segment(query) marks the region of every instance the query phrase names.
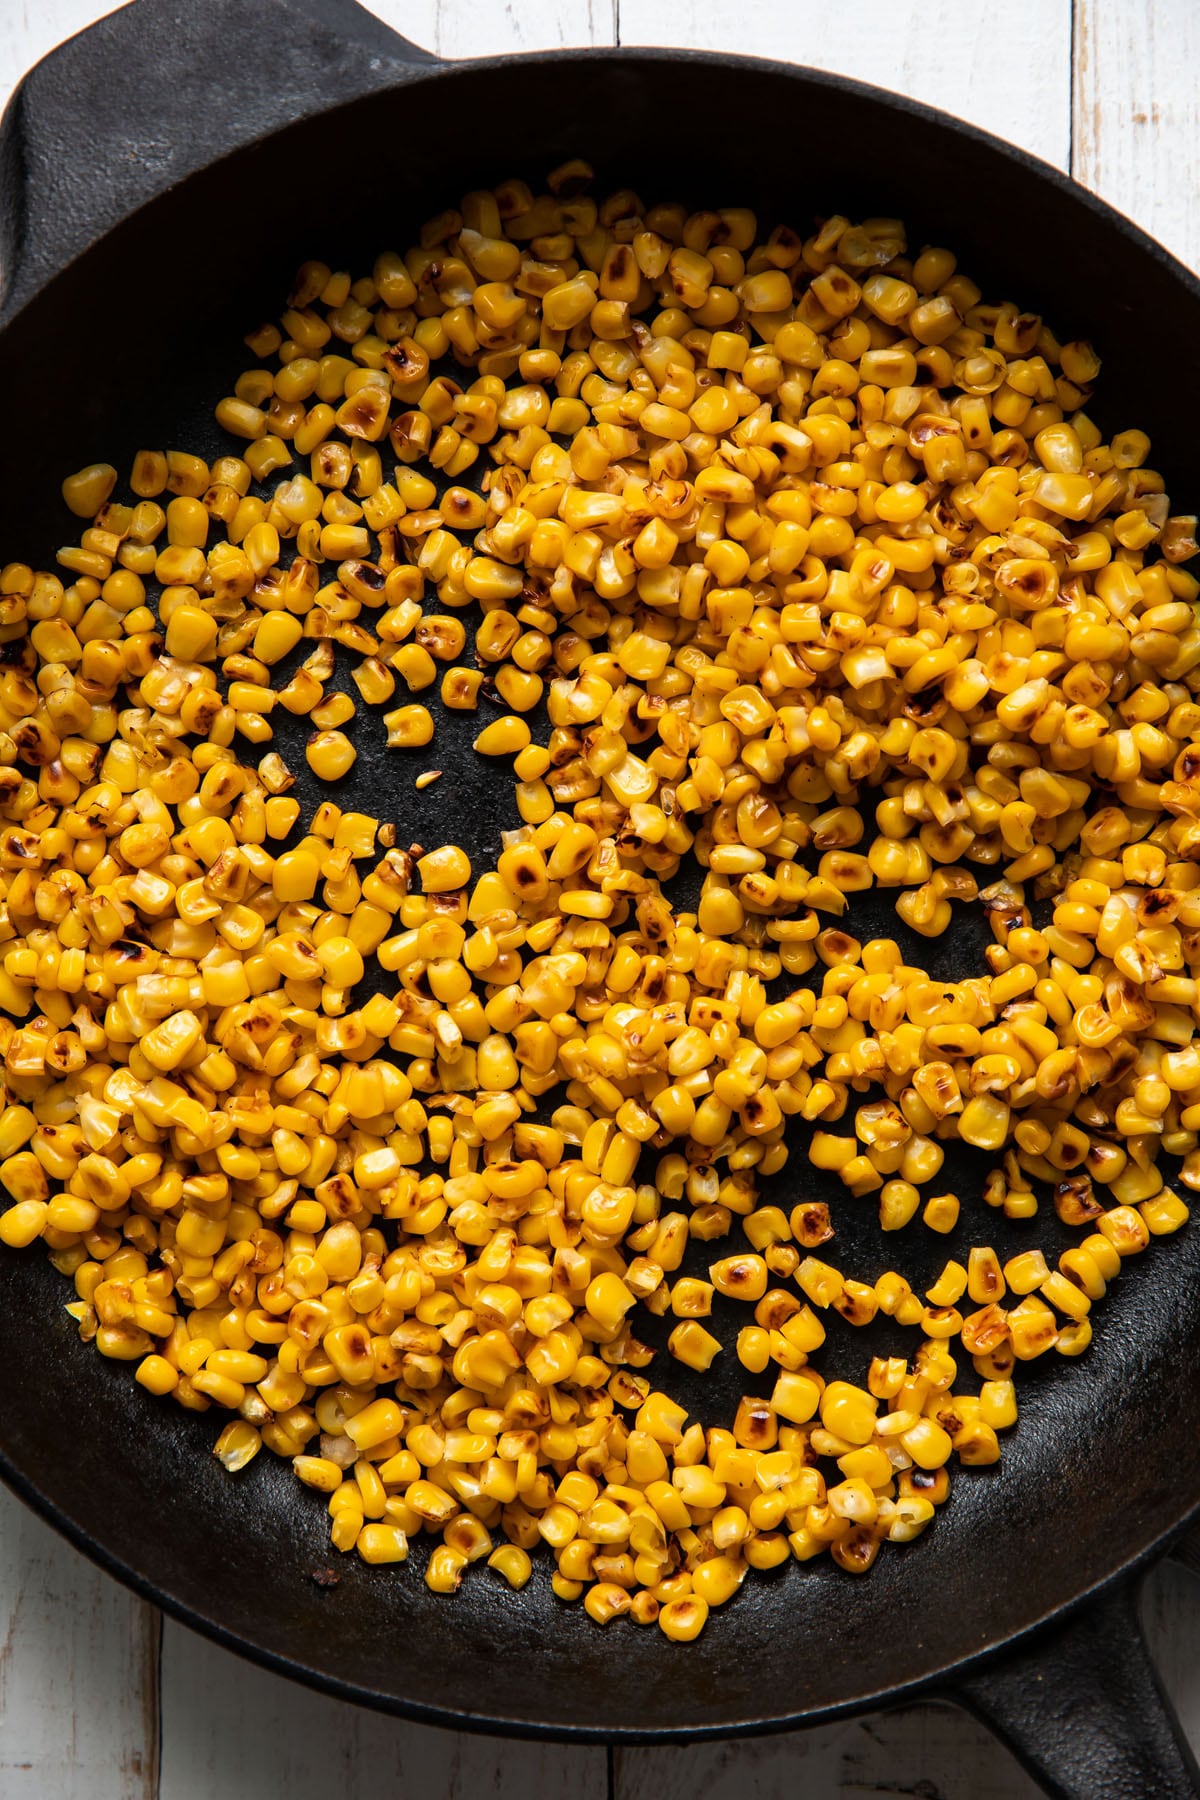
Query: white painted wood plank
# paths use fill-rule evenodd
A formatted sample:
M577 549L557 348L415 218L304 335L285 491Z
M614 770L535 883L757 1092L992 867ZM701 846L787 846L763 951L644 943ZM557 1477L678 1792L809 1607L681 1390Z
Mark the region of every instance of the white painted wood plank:
M700 1793L708 1800L791 1800L797 1792L846 1800L914 1800L921 1796L969 1796L971 1800L1037 1800L1040 1791L1007 1751L994 1742L982 1725L952 1707L931 1706L882 1714L780 1738L691 1748L618 1751L615 1758L615 1800L692 1800ZM1165 1564L1153 1572L1147 1584L1143 1616L1148 1643L1192 1745L1200 1744L1200 1579L1175 1564Z
M0 1800L156 1800L158 1763L155 1673L158 1653L158 1614L92 1565L11 1495L0 1487Z
M1200 68L1200 10L1193 0L1156 0L1152 6L1114 6L1110 0L1076 0L1073 171L1075 177L1141 224L1192 268L1200 268L1200 104L1197 73Z
M802 1733L736 1743L615 1752L614 1800L747 1800L794 1800L797 1795L847 1800L939 1800L942 1795L968 1800L1039 1800L1040 1790L980 1724L950 1707L926 1706L899 1713L886 1713Z
M361 0L375 14L418 45L451 60L505 53L614 43L618 0L521 0L517 5L503 0Z
M1152 1572L1147 1582L1143 1602L1143 1624L1149 1649L1193 1749L1200 1747L1200 1577L1175 1563L1165 1563Z
M162 1667L162 1768L158 1800L308 1800L355 1799L371 1794L498 1800L558 1800L564 1792L576 1800L606 1800L607 1778L605 1750L516 1743L409 1724L316 1695L239 1659L170 1621L165 1621Z
M659 0L620 0L620 41L625 44L675 44L765 56L815 66L899 91L963 117L1065 168L1070 149L1070 0L1011 0L999 10L990 0L858 0L831 10L822 0Z

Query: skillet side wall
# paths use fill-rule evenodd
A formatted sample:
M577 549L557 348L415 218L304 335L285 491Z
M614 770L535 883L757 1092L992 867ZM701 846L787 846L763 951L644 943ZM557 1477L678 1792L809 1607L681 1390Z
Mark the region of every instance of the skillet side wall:
M1084 1361L1036 1371L999 1471L960 1473L949 1508L913 1550L881 1555L868 1581L855 1584L826 1562L759 1579L686 1650L630 1628L602 1634L535 1582L517 1597L474 1570L455 1604L429 1594L417 1568L370 1570L329 1550L323 1510L267 1455L232 1481L207 1453L214 1424L161 1405L79 1343L62 1307L68 1288L37 1254L1 1256L0 1363L8 1378L0 1418L0 1458L104 1560L195 1621L348 1693L402 1710L567 1734L741 1731L878 1699L1029 1627L1147 1548L1200 1496L1193 1445L1200 1427L1196 1238L1188 1232L1128 1267L1098 1314L1097 1342ZM277 308L292 268L307 254L360 271L378 249L412 243L415 225L469 188L519 173L533 181L568 155L589 155L603 190L628 182L648 201L677 196L697 205L755 204L761 220L809 228L814 212L899 213L913 242L947 242L991 297L1043 309L1059 336L1092 336L1105 360L1095 415L1108 430L1144 424L1180 511L1200 499L1184 423L1200 416L1200 373L1183 351L1200 327L1200 297L1172 262L1020 156L865 89L780 68L641 52L540 58L448 72L300 125L207 171L126 223L61 276L0 336L0 385L11 427L0 438L0 558L42 563L78 529L56 497L65 471L103 457L123 470L140 444L218 451L210 407L251 360L240 335ZM509 817L508 779L471 769L471 752L436 741L427 759L455 767L422 820L474 850ZM833 1261L859 1274L888 1266L878 1241L836 1187ZM897 934L889 898L858 896L845 923L859 935ZM404 825L412 775L363 758L380 775L374 798ZM931 1274L958 1245L904 1236L896 1264ZM729 1331L709 1417L724 1417L744 1383ZM992 1214L978 1220L978 1190L959 1185L977 1242L996 1237ZM795 1196L820 1194L822 1179L795 1157L787 1175ZM309 1573L336 1560L342 1582L322 1593ZM678 1368L665 1360L657 1379L674 1385Z

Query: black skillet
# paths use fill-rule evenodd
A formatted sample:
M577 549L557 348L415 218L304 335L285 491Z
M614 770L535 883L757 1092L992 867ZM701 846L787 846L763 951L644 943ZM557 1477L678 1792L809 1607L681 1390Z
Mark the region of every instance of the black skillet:
M753 60L639 48L440 65L347 0L140 0L55 51L19 87L0 130L0 356L2 557L44 562L74 529L56 494L64 472L99 457L125 467L138 444L218 451L211 406L249 359L240 334L276 309L293 267L307 254L358 270L467 188L588 155L604 184L708 206L746 203L807 230L817 212L902 215L914 242L947 242L990 294L1043 309L1062 334L1092 337L1105 358L1096 414L1107 428L1145 425L1178 506L1200 500L1192 438L1200 406L1200 285L1142 232L1046 165L941 113L834 76ZM999 1470L960 1472L950 1504L924 1538L855 1582L825 1561L754 1581L687 1649L622 1624L603 1631L551 1598L544 1568L520 1597L476 1569L454 1603L429 1594L416 1567L373 1571L344 1558L333 1590L311 1579L332 1560L322 1508L268 1455L231 1480L209 1454L213 1424L156 1401L80 1344L62 1308L67 1288L37 1253L2 1257L0 1474L78 1545L145 1596L233 1649L340 1696L431 1722L578 1740L659 1741L777 1729L916 1697L949 1696L984 1716L1051 1793L1085 1799L1194 1795L1198 1774L1146 1655L1135 1615L1140 1576L1200 1503L1200 1314L1194 1302L1200 1237L1188 1231L1128 1266L1099 1312L1096 1344L1082 1361L1034 1368ZM461 716L416 756L384 752L377 719L361 722L359 764L337 799L395 820L402 840L461 841L483 860L513 816L509 775L473 756ZM894 1255L914 1280L981 1235L1010 1250L1032 1239L969 1203L963 1228L947 1241L903 1241ZM891 1261L871 1215L835 1191L838 1261L872 1278ZM729 1352L704 1384L663 1377L713 1419L729 1415L744 1381ZM947 976L966 974L983 948L979 922L961 913L943 952ZM848 921L859 935L899 933L887 897L856 896ZM885 1333L833 1340L831 1360L855 1372ZM820 1190L799 1149L780 1187L793 1198ZM947 1181L976 1196L980 1169L947 1165ZM425 765L444 768L440 783L417 794L412 777ZM1054 1218L1045 1206L1034 1231L1045 1242ZM289 761L307 774L299 744L286 740Z

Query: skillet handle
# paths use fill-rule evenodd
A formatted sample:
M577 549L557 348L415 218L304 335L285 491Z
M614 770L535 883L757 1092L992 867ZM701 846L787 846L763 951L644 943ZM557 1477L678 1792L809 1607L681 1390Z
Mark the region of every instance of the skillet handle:
M1148 1653L1137 1616L1141 1575L1116 1582L1053 1629L957 1680L949 1697L978 1716L1009 1748L1054 1800L1194 1800L1200 1795L1200 1771Z
M352 0L135 0L59 46L31 70L17 87L0 123L0 316L10 317L75 257L137 209L206 165L280 128L339 103L361 98L438 65L428 53L405 40ZM247 193L247 204L261 205L269 227L269 197ZM197 244L196 275L202 279L208 246ZM161 271L163 281L181 279L181 271Z

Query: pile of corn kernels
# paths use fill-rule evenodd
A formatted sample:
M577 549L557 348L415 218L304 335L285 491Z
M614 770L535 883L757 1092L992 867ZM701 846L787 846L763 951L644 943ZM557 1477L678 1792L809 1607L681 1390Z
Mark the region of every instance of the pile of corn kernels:
M2 1242L44 1245L73 1288L80 1333L153 1393L226 1418L215 1453L235 1472L266 1446L328 1502L333 1544L374 1564L404 1560L417 1533L433 1537L424 1580L449 1594L478 1560L518 1589L548 1545L556 1596L689 1640L753 1570L828 1553L851 1574L922 1531L949 1492L951 1463L990 1464L1017 1415L1016 1364L1087 1349L1091 1309L1128 1258L1189 1216L1158 1168L1160 1150L1200 1189L1200 662L1194 517L1173 516L1141 430L1105 437L1087 410L1098 358L1011 303L990 304L945 248L908 249L898 220L828 218L806 239L742 211L590 198L590 169L567 164L538 196L518 180L470 194L361 278L310 262L215 416L238 446L216 460L143 450L119 499L115 468L91 464L63 484L82 533L50 573L11 563L0 574L0 981ZM339 809L339 788L368 732L404 749L433 744L432 688L446 716L491 704L474 749L512 762L516 796L496 867L474 870L463 847L409 850L412 824ZM978 1228L980 1240L921 1293L894 1271L869 1281L831 1262L838 1207L808 1200L804 1158L892 1230ZM857 939L854 895L888 887L910 945L946 932L956 904L985 908L993 943L966 979L937 979L889 938ZM695 1372L736 1357L746 1395L725 1424L691 1420L637 1326L640 1310L671 1319L668 1354ZM860 1325L883 1313L911 1332L911 1355L872 1358L861 1386L818 1373L829 1309ZM1052 1265L1035 1247L1000 1262L980 1203L1029 1220L1040 1202L1081 1235ZM308 722L307 763L330 797L304 818L271 724L279 709ZM987 1152L980 1193L938 1191L945 1144ZM735 1342L708 1329L715 1292L746 1303ZM698 865L696 911L680 911L661 884ZM679 1273L698 1242L708 1278Z

